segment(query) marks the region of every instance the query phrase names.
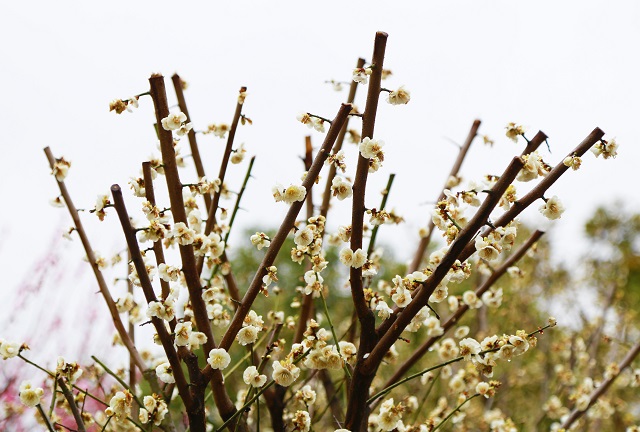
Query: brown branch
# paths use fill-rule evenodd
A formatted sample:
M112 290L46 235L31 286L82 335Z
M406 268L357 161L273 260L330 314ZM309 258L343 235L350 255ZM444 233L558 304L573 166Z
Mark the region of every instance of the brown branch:
M207 222L205 226L205 235L208 235L212 231L216 221L216 213L223 188L224 180L227 168L233 148L234 139L241 116L243 104L238 101L230 129L228 133L228 137L227 142L221 163L218 177L221 183L218 192L214 192L213 200L208 210ZM198 271L200 273L202 269L202 260L199 260ZM240 92L246 91L246 87L241 87Z
M81 221L77 210L72 201L69 193L64 182L56 180L72 219L76 230L80 238L86 254L89 263L92 269L102 295L105 300L115 327L124 345L133 359L137 368L141 371L150 382L156 379L152 370L148 370L146 365L129 336L127 330L123 324L114 301L110 293L105 280L97 264L95 255ZM44 151L48 159L51 168L53 168L56 161L49 147L45 147ZM150 372L145 374L145 370Z
M320 211L320 215L325 217L327 216L332 196L331 186L337 170L336 166L332 164L329 169L326 182ZM333 154L334 154L341 150L348 128L349 119L348 118L342 129L341 129L335 144L332 150ZM359 83L352 80L350 84L349 92L346 103L353 104L355 100L356 93ZM365 62L364 58L359 58L357 62L356 68L361 68L364 66Z
M190 147L191 153L193 159L197 174L199 178L205 177L205 172L199 150L194 129L192 128L187 135ZM187 108L183 90L183 82L177 73L171 77L180 109L187 117L187 122L191 122L191 118ZM204 194L205 205L207 210L210 208L212 200L210 194Z
M515 157L500 177L474 216L465 228L461 231L436 269L418 290L410 304L404 309L391 316L377 329L381 339L364 363L364 369L369 370L375 370L388 350L402 333L411 320L419 311L423 307L427 305L429 297L448 272L451 267L465 248L472 240L480 228L486 224L489 216L496 206L507 188L512 182L525 163L520 157ZM389 322L394 316L395 320Z
M569 168L563 164L561 160L530 192L514 203L512 207L492 224L496 227L500 227L505 226L512 221L523 211L536 200L541 198L544 194ZM604 132L599 128L596 127L575 149L567 154L581 156L600 140L604 136ZM465 249L459 258L461 262L465 260L475 252L474 244L470 244ZM491 227L486 227L482 233L483 237L488 235L494 229ZM534 141L538 135L532 141Z
M136 377L135 361L131 355L129 355L129 387L133 389L135 388L137 382ZM128 314L129 319L128 328L128 333L133 344L135 344L135 324L131 321L132 315L130 311ZM133 297L133 284L130 278L127 277L127 292ZM130 417L135 418L136 414L136 409L139 407L136 407L132 404ZM127 276L131 275L131 267L127 264ZM127 262L131 262L131 256L128 252L128 258Z
M156 202L151 169L151 162L143 162L142 167L145 189L145 196L151 205L156 206ZM160 264L166 263L164 255L164 251L161 240L153 242L153 251L156 258L156 264L159 268ZM161 292L163 299L167 299L170 293L170 287L168 282L160 278ZM176 323L175 317L169 324L172 331L174 330Z
M374 375L371 370L364 372L361 368L365 354L369 353L378 340L375 330L375 318L365 299L362 278L362 268L357 268L350 267L350 281L352 298L360 326L360 342L357 355L358 360L351 381L349 390L350 400L347 408L345 428L352 430L361 430L366 423L366 401L368 390ZM373 138L377 110L380 93L385 50L388 35L383 32L377 32L375 37L368 91L363 118L361 138ZM352 233L350 247L353 251L362 248L365 205L365 193L369 164L369 160L365 158L359 152L355 179L353 187L352 222Z
M63 378L59 377L58 376L57 381L59 386L64 396L67 401L78 428L78 432L86 432L86 428L80 412L76 403L73 395L69 388L65 385Z
M297 201L291 205L277 233L274 237L244 297L220 343L221 348L228 350L241 327L243 321L260 291L263 277L266 273L266 269L272 265L287 236L293 227L296 219L303 205L303 201ZM331 147L335 141L339 130L347 119L351 106L343 103L329 130L321 147L316 156L313 164L302 184L307 191L312 187L325 161L329 155Z
M204 333L207 338L204 347L207 353L216 347L215 342L209 321L205 303L202 297L202 288L192 245L180 245L179 250L182 262L182 269L184 274L195 319L198 330ZM182 197L182 185L179 178L174 150L172 133L159 126L158 130L165 173L174 223L181 222L188 226L188 223ZM215 402L221 416L225 420L229 418L237 411L227 392L221 371L217 369L206 377L210 379ZM157 124L161 125L163 119L169 115L164 79L162 75L155 74L150 77L150 93L154 103ZM198 395L198 400L202 401L204 397L204 381L196 384ZM241 432L246 429L245 425L239 424ZM204 424L199 423L195 426L204 428ZM209 218L213 217L210 212Z
M574 409L561 426L568 431L572 424L584 415L588 410L609 388L622 372L625 369L630 366L631 362L640 354L640 341L627 354L619 366L619 372L605 381L596 389L594 391L590 397L589 404L585 410L581 411Z
M476 119L473 123L464 144L460 149L457 157L448 177L436 202L440 201L445 198L444 190L447 189L448 178L457 176L468 151L474 139L477 135L477 132L481 123L480 119ZM421 239L413 259L408 269L408 273L411 273L415 271L419 268L430 241L435 226L432 219L430 218L427 229L428 231L427 235Z
M527 150L535 150L540 144L546 140L547 136L543 132L539 131L527 145ZM398 308L394 306L393 313L388 320L382 323L377 331L380 335L387 330L394 322L398 313L400 312ZM475 251L475 248L473 244L468 244L458 259L462 262L469 258ZM486 236L493 228L488 227L481 235ZM420 289L419 287L412 295L414 297L419 293ZM499 226L495 222L493 226Z
M401 379L404 374L424 356L433 345L436 342L445 334L458 323L461 318L470 308L464 303L452 314L442 326L443 330L443 335L431 337L415 350L411 356L401 365L397 368L392 376L382 387L384 388L388 387ZM510 267L520 260L533 245L537 242L544 232L537 230L518 249L507 258L475 292L478 297L482 296L507 270Z
M121 189L119 185L115 184L111 187L112 194L114 201L114 206L117 212L131 256L131 259L135 267L146 300L148 304L157 300L136 238L136 233L131 224L129 217L123 198ZM171 366L179 393L184 402L185 406L190 413L197 407L189 390L189 386L182 370L180 361L173 344L173 339L167 330L163 319L156 317L152 317L151 320Z

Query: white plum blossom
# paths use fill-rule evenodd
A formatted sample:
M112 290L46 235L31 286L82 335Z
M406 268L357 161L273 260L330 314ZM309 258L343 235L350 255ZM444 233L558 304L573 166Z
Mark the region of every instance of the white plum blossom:
M215 348L217 349L212 349L209 353L208 357L207 362L211 367L213 369L218 369L222 370L226 368L229 364L231 360L230 356L227 351L221 348Z
M397 90L389 92L387 98L387 102L393 105L398 105L407 104L410 100L410 92L402 86L397 89Z
M165 362L158 365L155 370L157 376L162 382L167 383L175 383L175 379L173 375L173 372L171 368L170 363Z
M164 130L170 131L173 130L177 130L181 128L183 123L188 119L185 114L181 112L173 113L162 119L161 123Z
M33 388L29 381L23 381L20 386L19 391L19 395L21 402L25 405L29 407L34 407L40 404L41 399L44 395L44 392L42 388Z
M382 147L384 146L384 142L381 140L376 140L365 137L359 145L359 150L363 158L370 159L376 158L383 159L379 157L382 153Z
M291 362L283 361L273 361L273 368L272 379L278 384L284 387L288 387L296 381L300 374L300 369Z
M256 366L251 366L244 370L243 379L246 384L258 388L263 386L266 382L267 376L259 373Z
M352 196L353 195L353 191L351 182L346 179L339 176L333 178L331 189L333 194L337 199L341 201Z
M543 205L539 206L539 211L547 218L551 220L560 219L565 209L558 197L554 195L553 197L546 200Z

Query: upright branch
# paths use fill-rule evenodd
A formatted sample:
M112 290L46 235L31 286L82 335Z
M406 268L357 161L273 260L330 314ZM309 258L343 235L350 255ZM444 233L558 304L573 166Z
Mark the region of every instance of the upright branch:
M86 428L81 414L79 410L72 392L67 386L64 381L62 377L57 377L57 383L61 390L69 406L73 416L76 422L78 432L86 432Z
M243 100L239 98L236 105L236 108L230 129L228 133L227 143L225 149L221 162L218 178L220 181L220 187L214 194L210 207L208 209L208 215L204 233L208 235L212 230L215 225L216 219L216 213L219 205L219 201L223 190L223 186L226 173L233 147L236 132L242 114ZM246 92L246 87L241 87L240 93ZM198 270L201 271L202 265L200 262L199 265Z
M352 298L360 326L360 344L358 350L356 367L353 374L349 393L351 397L347 410L345 427L350 430L361 430L367 416L365 411L366 399L369 387L374 375L374 371L362 372L361 365L365 355L369 353L377 341L375 330L375 318L365 299L362 276L362 268L350 267L350 282ZM386 45L388 35L383 32L377 32L375 37L368 91L363 118L361 138L373 139L377 109L381 88L382 75ZM362 248L365 207L365 193L369 164L369 160L359 153L353 190L351 250L355 251Z
M137 350L121 320L120 315L113 299L110 293L103 275L98 266L95 254L90 244L77 210L71 199L70 195L64 182L57 180L60 191L74 223L75 228L78 234L99 287L100 292L105 300L115 327L124 345L128 351L136 366L151 381L155 379L153 372L148 371L144 361ZM49 147L45 147L44 151L48 159L51 168L53 169L56 161Z
M135 230L132 226L124 202L121 189L118 185L114 185L110 188L114 199L114 206L117 212L125 237L132 261L139 278L140 282L147 304L157 301L136 237ZM161 342L166 355L171 366L180 395L183 400L188 411L191 415L198 404L193 400L176 351L173 343L173 339L166 327L163 319L156 317L152 317L151 321Z
M199 152L199 148L197 143L195 131L191 128L188 133L188 139L192 156L198 177L200 178L205 177L205 172L201 157ZM187 107L184 92L184 82L177 73L172 76L172 80L180 110L186 115L186 122L191 122L191 118ZM210 194L204 194L205 205L207 210L210 208L212 200Z
M326 218L327 216L332 196L332 192L331 188L333 179L335 178L337 168L333 163L329 169L329 173L328 173L324 191L320 210L320 214ZM344 142L348 127L348 118L344 125L340 131L337 139L332 151L334 154L340 151ZM350 84L349 91L346 104L354 104L356 93L359 83L352 80ZM359 58L357 62L356 68L360 69L364 66L365 62L364 58Z
M480 120L476 119L473 123L466 139L459 151L458 155L436 202L438 202L445 198L444 190L446 189L450 178L457 177L463 162L480 126L481 122ZM433 231L435 227L433 222L430 218L426 234L420 241L407 273L415 272L419 268L430 241Z
M207 353L216 348L215 342L209 321L205 303L202 297L202 287L197 269L193 245L179 245L183 273L185 277L194 316L198 330L204 333L207 338L204 347ZM182 196L182 188L177 167L172 132L158 127L164 171L168 189L171 209L174 223L183 223L186 227L188 224ZM225 389L222 375L218 368L206 378L212 379L212 388L216 405L222 418L227 420L235 413L236 409ZM155 74L150 77L150 94L154 103L157 124L162 125L162 119L169 115L164 79L162 75ZM202 383L197 386L199 391L203 392Z
M241 327L243 321L260 291L263 277L266 273L266 269L272 265L287 236L293 227L296 219L303 205L303 201L295 201L290 207L277 233L271 241L270 245L245 295L220 343L220 348L228 350ZM302 184L307 192L311 189L325 161L329 156L331 148L337 137L339 131L345 122L351 109L351 105L343 104L334 119L322 145L316 156L310 169Z

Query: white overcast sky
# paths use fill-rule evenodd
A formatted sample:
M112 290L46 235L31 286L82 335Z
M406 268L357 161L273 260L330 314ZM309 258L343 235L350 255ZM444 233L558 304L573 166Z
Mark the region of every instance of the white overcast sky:
M270 198L271 185L296 181L303 171L299 159L308 130L294 119L301 110L333 118L346 94L332 92L325 79L348 80L358 57L370 59L375 31L382 30L389 34L385 64L395 75L383 85L393 88L403 85L412 92L410 105L399 107L381 104L375 134L386 142L386 160L382 169L371 177L367 206L374 207L390 172L397 174L389 205L407 218L405 226L383 229L383 241L396 245L395 255L405 260L415 250L417 228L428 221L426 202L434 200L458 151L449 140L463 141L474 118L483 120L480 132L497 140L493 149L476 142L461 172L469 180L488 172L499 175L508 160L522 149L504 137L504 126L511 121L527 125L529 138L542 129L550 138L551 156L543 146L543 158L554 165L597 126L620 143L619 158L605 161L586 154L581 170L568 173L549 193L560 197L568 209L561 220L548 224L533 207L524 219L544 228L553 227L560 257L576 261L582 224L597 205L620 201L638 212L638 148L640 3L635 1L470 1L436 2L341 1L217 2L116 1L106 2L34 1L4 2L0 16L0 69L3 168L0 172L0 194L4 200L0 219L1 311L14 309L15 289L34 276L35 263L47 257L52 240L71 223L65 210L52 208L47 202L58 194L41 148L48 146L74 163L67 182L78 207L92 207L97 193L106 193L112 182L124 185L155 149L151 99L140 99L140 110L118 116L108 111L108 101L146 91L150 73L179 74L191 84L185 95L197 130L213 122L230 122L239 86L249 87L245 113L254 120L254 126L241 128L236 139L258 158L238 226L260 225L273 228L287 209ZM123 245L113 213L103 225L87 222L96 249L107 252ZM208 173L215 177L222 141L212 137L199 137ZM82 254L79 241L63 244L59 265L74 269ZM65 286L50 285L55 292L69 297L74 290L96 290L90 279L77 288L67 274ZM228 181L235 190L247 165L231 167ZM346 202L336 208L336 223L349 223ZM10 339L28 338L28 328L13 324ZM361 86L357 105L363 107L365 88ZM319 145L323 135L312 131L314 143ZM176 100L168 81L170 102Z

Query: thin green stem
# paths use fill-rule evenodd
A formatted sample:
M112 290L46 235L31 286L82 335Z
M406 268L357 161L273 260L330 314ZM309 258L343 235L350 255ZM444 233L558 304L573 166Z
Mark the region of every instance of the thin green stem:
M335 342L335 345L339 355L343 362L343 368L348 379L351 379L351 373L349 370L346 360L343 357L341 352L340 354L339 340L337 337L329 312L325 297L323 293L319 296L321 297L325 314L326 317L330 326L331 332ZM316 277L320 277L319 276L316 272Z
M51 402L48 416L50 417L52 416L56 401L57 397L57 381L55 378L53 381L53 388Z
M417 420L417 418L421 411L422 407L426 401L432 390L435 384L435 383L440 376L442 371L438 371L437 375L435 376L434 377L429 386L425 394L417 408L414 415L413 422L414 424Z
M481 394L477 393L472 396L468 398L460 404L450 413L433 429L434 432L440 428L442 426L457 412L468 402L477 397Z
M383 193L383 197L380 206L379 210L381 211L385 208L388 198L395 176L392 172L389 177L387 184ZM370 257L373 252L378 231L380 225L375 225L372 231L367 253L367 257Z
M114 372L96 357L92 355L91 358L97 363L110 375L120 383L122 387L129 391L129 392L133 397L138 405L138 406L142 407L144 406L140 400L136 397L135 392L131 387Z

